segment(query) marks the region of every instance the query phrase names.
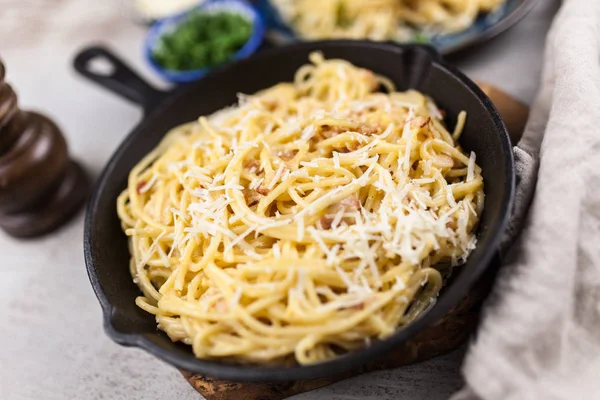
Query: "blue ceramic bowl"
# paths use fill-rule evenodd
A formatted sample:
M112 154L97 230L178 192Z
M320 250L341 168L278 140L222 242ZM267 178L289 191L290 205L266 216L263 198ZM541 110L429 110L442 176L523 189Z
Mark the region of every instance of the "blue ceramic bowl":
M533 7L537 1L535 0L507 0L499 9L492 13L478 17L472 26L461 32L450 34L436 36L431 39L431 43L441 54L446 55L466 48L470 46L491 38L511 27L526 15ZM262 14L270 31L275 34L272 39L280 43L287 43L302 40L286 22L282 19L277 10L269 0L257 0L257 7Z
M206 13L230 12L240 14L250 21L253 25L253 30L251 36L243 47L230 58L229 62L245 58L253 54L260 47L265 35L265 25L259 12L251 5L247 1L241 0L210 0L192 9L177 15L157 21L150 29L147 35L144 45L144 54L146 59L152 70L164 79L171 82L178 83L185 83L194 81L202 77L214 67L207 67L195 70L182 71L170 70L159 65L153 57L153 51L158 44L162 36L175 30L179 24L185 20L189 13L200 11Z

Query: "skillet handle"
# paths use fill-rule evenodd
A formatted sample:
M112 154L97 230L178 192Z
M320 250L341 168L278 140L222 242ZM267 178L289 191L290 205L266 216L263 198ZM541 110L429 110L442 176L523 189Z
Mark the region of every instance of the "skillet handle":
M141 106L146 114L156 107L159 103L165 99L169 92L159 90L150 85L135 72L124 62L112 52L103 46L97 46L87 47L79 52L74 59L73 66L77 72L88 79L113 92ZM94 64L95 60L100 60L105 64L98 67L105 67L106 71L99 71L94 69Z
M439 51L431 44L427 43L412 43L408 44L404 43L400 43L396 41L389 40L384 42L386 44L404 49L408 51L418 51L426 53L435 61L442 62L443 58Z

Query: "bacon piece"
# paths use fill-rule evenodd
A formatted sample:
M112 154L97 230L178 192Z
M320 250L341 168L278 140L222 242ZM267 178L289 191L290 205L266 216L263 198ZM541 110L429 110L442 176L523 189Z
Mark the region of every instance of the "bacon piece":
M339 134L344 133L350 131L355 131L364 135L368 136L381 133L381 126L362 125L355 129L348 128L346 127L336 126L322 125L320 133L325 138L331 138Z
M279 105L279 101L277 100L262 100L262 103L266 110L271 112L275 110Z
M345 213L353 211L357 211L360 209L361 205L357 195L354 194L342 200L338 203L330 205L327 209L324 216L319 220L321 227L325 230L331 229L336 214L342 210ZM343 221L348 222L346 217L346 219L342 219Z
M257 172L261 170L260 165L258 161L253 159L249 159L251 160L247 160L244 164L244 168L248 169L252 172L256 173Z
M343 127L338 126L322 125L320 131L321 136L327 139L338 135L339 134L346 132L350 129Z
M245 189L244 192L244 196L246 203L249 207L251 207L255 205L259 202L262 197L262 195L256 190L249 189Z
M319 221L319 223L322 229L325 230L330 230L332 226L333 218L332 218L327 215L324 215Z
M381 127L377 126L373 126L363 125L358 128L357 131L362 134L368 136L381 133Z
M141 191L147 183L147 182L142 180L141 182L140 180L136 186L136 190L138 194L139 194L143 193Z
M456 230L457 229L457 225L455 221L453 220L446 222L446 227L452 229L452 230Z
M410 127L414 129L418 128L422 128L426 126L430 121L430 117L416 117L410 121Z
M245 198L246 204L251 207L257 204L262 198L262 197L267 195L270 191L269 189L262 185L255 189L245 189L243 193Z
M255 190L261 195L265 196L271 191L266 187L261 185Z
M297 155L298 151L299 150L288 150L284 151L280 151L278 154L278 157L285 161L288 161L292 159Z
M359 142L354 141L344 145L346 146L338 151L341 153L345 153L352 152L358 150L361 146Z
M347 307L346 306L342 306L337 309L339 310L363 310L365 305L365 303L363 302Z

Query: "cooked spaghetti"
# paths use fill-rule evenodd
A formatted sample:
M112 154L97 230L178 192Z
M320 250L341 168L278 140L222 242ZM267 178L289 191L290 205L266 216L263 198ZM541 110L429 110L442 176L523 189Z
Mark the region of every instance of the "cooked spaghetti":
M130 237L131 273L144 295L137 298L136 305L156 316L157 324L173 340L191 345L197 358L226 358L238 362L281 362L315 363L369 344L371 340L383 339L424 312L433 304L451 267L463 263L477 242L474 231L484 204L483 181L473 153L466 155L457 144L467 115L460 112L455 129L450 133L442 121L444 116L431 99L416 91L397 92L390 81L342 60L324 60L320 53L311 54L311 64L298 69L293 83L282 83L251 96L240 96L239 104L172 130L130 173L127 189L118 198L117 207L124 231Z
M425 34L444 33L454 33L465 29L472 25L479 14L495 12L506 0L271 0L282 17L301 36L308 39L316 39L339 38L406 41L414 38L415 30Z

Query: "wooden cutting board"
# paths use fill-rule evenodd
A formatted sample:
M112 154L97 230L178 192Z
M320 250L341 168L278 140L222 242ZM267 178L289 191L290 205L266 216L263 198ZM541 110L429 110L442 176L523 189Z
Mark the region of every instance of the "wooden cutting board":
M218 380L181 370L186 380L201 394L208 400L280 400L301 393L316 389L361 374L378 370L396 368L401 366L426 360L453 350L465 342L476 327L481 304L489 292L495 276L495 269L490 269L489 273L485 275L469 294L453 309L448 312L439 322L420 333L403 346L385 356L357 369L344 374L315 380L295 381L273 384L259 384ZM490 98L496 106L508 129L512 141L515 145L522 135L529 113L528 107L508 94L489 84L479 83L480 87Z

